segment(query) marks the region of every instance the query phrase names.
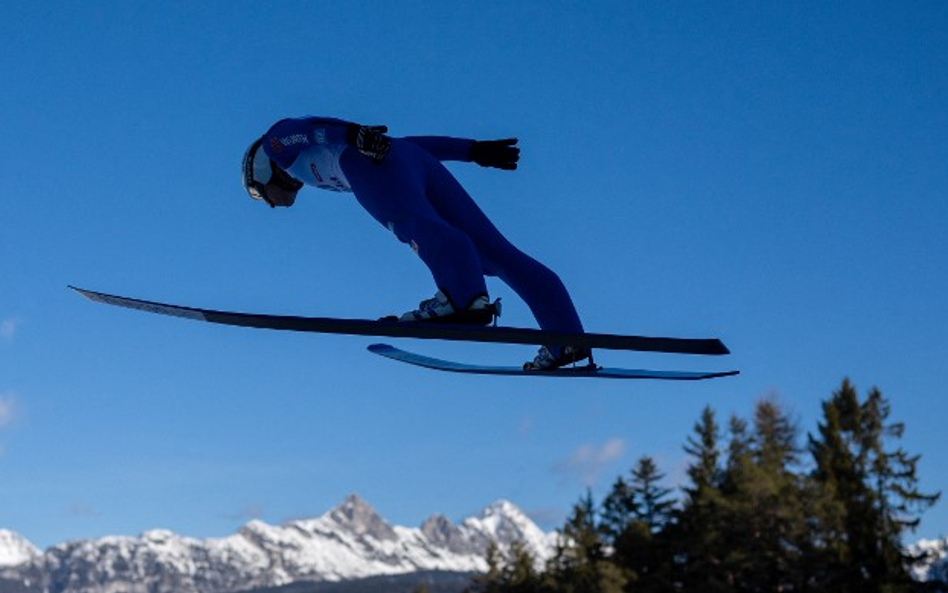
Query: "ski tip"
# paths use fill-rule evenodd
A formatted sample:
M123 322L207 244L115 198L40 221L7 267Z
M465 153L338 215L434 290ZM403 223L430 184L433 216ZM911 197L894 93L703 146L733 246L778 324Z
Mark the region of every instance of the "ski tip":
M67 287L82 296L87 298L91 298L91 294L89 290L82 289L70 284Z
M67 285L69 289L73 290L79 295L91 301L96 302L105 302L104 298L107 298L107 295L91 290L81 288L71 285Z

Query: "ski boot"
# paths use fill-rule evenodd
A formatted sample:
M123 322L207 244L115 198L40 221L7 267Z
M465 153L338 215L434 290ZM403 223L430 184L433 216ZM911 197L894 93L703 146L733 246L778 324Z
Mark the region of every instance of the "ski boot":
M500 314L500 299L492 303L486 295L475 297L466 309L456 310L448 297L442 291L438 291L433 298L422 301L417 309L401 315L397 320L404 322L434 322L473 325L491 325Z
M592 351L588 348L568 346L562 348L558 356L554 355L549 347L543 345L540 349L538 354L532 362L528 362L523 365L523 369L529 371L547 371L556 369L588 359L588 366L594 366L592 358Z

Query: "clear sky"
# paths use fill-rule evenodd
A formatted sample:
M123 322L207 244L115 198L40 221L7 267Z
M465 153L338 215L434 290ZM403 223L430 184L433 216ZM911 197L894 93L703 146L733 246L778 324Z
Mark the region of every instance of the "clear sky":
M319 515L356 491L393 523L416 526L435 511L457 520L501 498L512 500L548 530L558 526L588 485L597 499L644 454L654 456L671 485L682 483L686 458L681 448L705 405L747 417L759 398L774 396L797 417L803 433L815 430L821 403L848 375L864 395L875 384L891 399L894 419L906 422L905 448L919 454L923 489L948 491L946 363L948 324L948 4L942 2L584 2L94 2L7 3L0 63L0 524L45 547L60 541L165 528L196 537L227 536L253 516L272 523ZM389 127L393 135L442 134L488 139L517 135L524 152L515 173L456 163L450 167L509 238L562 275L590 331L723 338L734 354L723 358L601 352L599 362L612 366L741 371L740 377L693 384L472 377L437 373L394 363L366 353L367 338L294 334L215 326L95 305L66 290L68 284L153 300L220 309L301 315L371 317L406 311L435 291L423 264L346 196L307 189L293 209L274 211L247 198L239 183L239 160L247 145L279 117L322 114ZM403 348L473 362L516 364L533 356L532 348L401 341ZM492 297L504 297L506 324L531 326L528 310L505 286L491 283ZM928 512L917 536L948 534L948 502Z

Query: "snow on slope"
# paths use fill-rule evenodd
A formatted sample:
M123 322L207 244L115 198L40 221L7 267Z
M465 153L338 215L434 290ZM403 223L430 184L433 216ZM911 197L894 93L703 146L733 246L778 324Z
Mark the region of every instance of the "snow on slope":
M479 515L455 525L442 516L431 516L419 529L390 525L359 497L352 494L340 505L320 517L277 526L254 520L226 538L200 540L161 530L148 531L139 537L112 537L59 544L40 554L34 548L27 561L0 567L0 574L5 580L36 583L39 589L51 593L110 593L119 589L131 593L221 593L235 590L277 586L299 581L337 581L381 575L395 575L421 571L482 572L486 570L485 550L492 539L503 549L520 540L540 562L551 556L556 535L544 533L512 503L501 501L490 506Z
M23 537L9 530L0 529L0 567L13 566L27 562L41 554L40 550Z
M485 572L485 551L490 541L496 541L504 551L515 541L522 542L540 564L553 554L556 534L543 532L511 502L499 501L457 525L441 515L432 515L418 529L390 525L359 497L352 495L336 508L315 519L300 520L277 526L253 520L234 534L223 538L199 540L164 530L151 530L138 537L111 537L59 544L43 553L17 533L0 529L0 593L222 593L308 581L342 581L372 576L405 574L420 571ZM936 540L923 540L907 548L908 553L925 556L927 560L911 569L916 581L948 582L948 538Z
M911 568L911 575L916 581L925 582L939 582L948 583L948 538L934 540L923 539L907 548L908 554L924 557L923 561Z

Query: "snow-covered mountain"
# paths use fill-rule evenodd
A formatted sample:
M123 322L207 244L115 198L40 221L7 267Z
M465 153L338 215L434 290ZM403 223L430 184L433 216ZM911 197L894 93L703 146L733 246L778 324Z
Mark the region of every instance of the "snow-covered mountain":
M149 531L138 537L114 537L62 543L43 552L15 532L0 529L0 593L227 593L284 586L294 583L321 583L321 587L358 579L430 574L483 572L487 569L485 555L489 542L496 541L503 551L519 540L540 564L552 555L557 534L543 532L511 502L500 501L456 525L440 514L429 517L418 529L390 525L363 499L351 494L343 503L318 518L295 521L276 526L253 520L234 534L225 538L198 540L163 530ZM915 580L948 583L948 538L921 541L909 547L907 552L928 558L913 569ZM380 579L380 589L392 589L389 582Z
M912 575L915 580L922 582L940 582L948 584L948 537L936 540L923 539L908 548L910 554L924 558L924 560L912 568Z
M11 531L0 529L0 568L21 564L29 561L37 557L41 554L40 550L23 537Z
M430 516L419 529L390 525L365 501L352 494L341 504L318 518L295 521L277 526L254 520L226 538L200 540L161 530L148 531L139 537L113 537L63 543L41 552L13 532L0 532L0 593L172 593L220 593L279 586L297 582L343 581L382 575L399 575L425 571L486 572L485 552L489 541L494 541L503 549L520 540L539 562L551 556L556 534L543 532L513 504L502 500L456 525L443 516Z

